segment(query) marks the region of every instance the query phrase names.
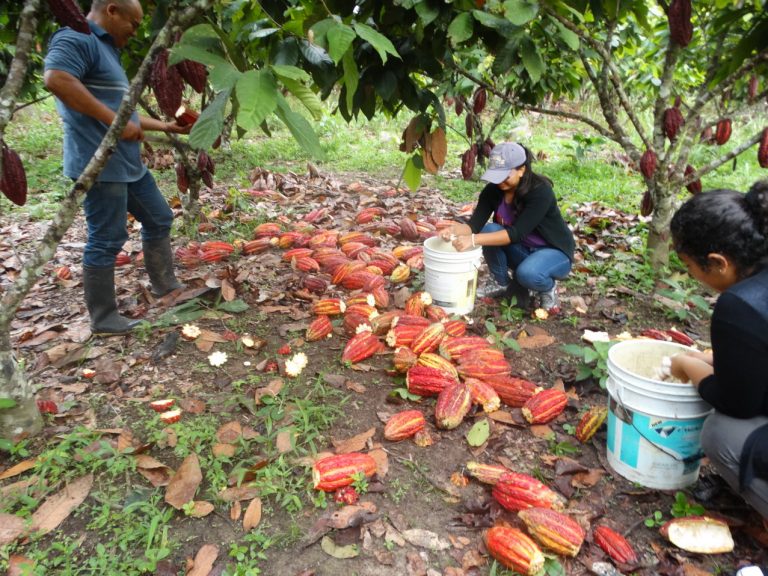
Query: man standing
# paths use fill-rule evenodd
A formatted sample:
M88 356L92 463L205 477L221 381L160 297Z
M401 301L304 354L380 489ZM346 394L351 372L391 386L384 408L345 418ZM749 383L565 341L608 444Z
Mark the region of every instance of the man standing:
M180 133L188 133L189 127L140 116L134 111L112 155L84 201L88 237L83 259L83 285L92 331L98 334L126 334L137 323L118 314L115 297L114 274L115 259L127 239L126 219L128 211L140 222L145 266L151 281L153 295L161 296L183 286L175 278L169 234L174 215L140 156L140 145L144 130ZM56 96L56 105L64 126L64 174L75 180L81 175L114 118L130 82L120 62L120 51L135 34L143 18L143 10L138 0L93 0L87 19L92 33L86 35L64 27L52 36L45 62L44 84Z

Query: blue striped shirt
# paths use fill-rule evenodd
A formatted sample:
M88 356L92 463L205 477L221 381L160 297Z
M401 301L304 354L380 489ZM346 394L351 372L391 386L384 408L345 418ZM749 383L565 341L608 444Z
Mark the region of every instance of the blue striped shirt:
M120 61L120 53L108 32L89 20L92 35L83 34L66 27L57 31L51 38L45 61L45 70L59 70L68 73L76 78L99 100L116 112L130 83ZM99 145L108 128L106 124L86 115L73 110L56 98L56 106L64 125L64 176L77 179L83 171ZM115 151L98 177L98 181L109 182L133 182L142 178L148 168L141 161L139 141L119 140ZM135 110L130 119L138 125L140 120Z

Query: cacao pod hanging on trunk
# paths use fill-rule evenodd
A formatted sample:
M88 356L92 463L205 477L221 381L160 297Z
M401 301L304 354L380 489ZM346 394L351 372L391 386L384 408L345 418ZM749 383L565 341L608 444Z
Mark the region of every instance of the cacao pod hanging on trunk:
M461 171L463 179L468 180L471 178L474 171L476 160L477 153L476 148L473 144L473 146L465 152L462 156L462 160Z
M487 100L487 94L485 89L481 87L482 88L478 88L473 97L473 111L476 115L482 113L485 108Z
M646 217L651 215L655 206L654 202L653 197L649 190L646 190L641 200L640 213L642 216Z
M455 101L455 112L457 116L461 116L464 110L464 105L462 96L458 96Z
M692 9L691 4L691 0L671 0L667 13L671 40L682 47L688 46L692 39L693 29L691 21L691 15Z
M184 83L176 65L168 67L168 59L169 53L167 49L163 49L156 57L153 66L150 81L158 106L165 116L171 118L175 118L176 111L181 107Z
M473 135L474 123L474 119L473 115L468 113L465 118L465 130L467 137L471 140Z
M182 60L177 66L179 73L186 83L192 87L198 94L202 94L205 89L207 78L207 70L201 63L189 60Z
M75 0L48 0L49 7L54 17L58 24L69 27L78 32L90 35L91 31L87 21L80 7Z
M700 178L686 185L686 187L691 194L695 195L701 193L702 189L702 184ZM687 165L684 173L686 178L695 172L695 169L691 165Z
M0 177L0 189L9 200L22 207L26 202L27 192L27 182L25 170L20 157L16 152L3 143L2 146L2 174Z
M768 128L764 128L761 139L759 143L758 152L758 160L760 167L764 168L768 168Z
M486 158L490 157L490 154L492 150L495 146L495 144L493 140L489 138L488 138L483 142L482 146L483 154Z
M677 104L673 107L668 108L664 111L662 128L665 135L672 141L675 139L684 121L682 114Z
M641 157L640 162L640 170L643 176L647 179L651 179L655 172L657 164L657 156L653 150L646 150Z
M175 167L177 188L180 193L186 193L189 188L189 178L185 164L182 162L176 162Z
M757 96L759 85L759 81L757 75L751 75L748 86L748 99L751 103Z
M715 140L718 145L722 145L726 143L730 138L731 134L732 124L730 119L723 119L717 122L715 136Z

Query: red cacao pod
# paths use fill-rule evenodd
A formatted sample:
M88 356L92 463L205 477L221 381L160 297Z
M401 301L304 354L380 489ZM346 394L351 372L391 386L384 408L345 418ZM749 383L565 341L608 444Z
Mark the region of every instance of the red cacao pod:
M312 472L314 487L319 490L330 492L342 487L350 485L354 482L354 476L361 473L366 477L372 477L376 472L377 468L376 461L369 454L355 453L349 453L325 457L315 462Z
M564 505L564 498L535 478L526 474L514 472L504 473L493 488L492 495L505 509L512 511L517 511L529 508L538 507L562 510Z
M23 164L20 157L15 151L8 147L3 142L2 147L2 174L0 177L0 189L7 198L16 205L23 206L26 202L28 188L26 174Z
M577 557L584 540L585 533L582 527L572 518L563 513L547 508L534 507L519 511L518 516L526 526L527 530L539 544L557 554L572 557Z
M459 426L469 411L472 405L472 400L470 391L466 384L462 382L454 382L443 389L438 396L435 411L435 419L437 427L442 429L449 430L453 429Z
M526 535L518 529L504 526L495 526L486 533L486 547L491 556L507 567L525 576L534 576L544 569L545 558L538 546Z
M657 164L657 156L653 150L646 150L641 157L640 162L640 170L643 176L647 179L651 179L655 172Z
M693 181L686 185L686 187L690 193L695 195L701 193L702 189L702 184L700 179L698 179ZM691 175L695 173L695 169L691 165L687 165L684 173L686 178Z
M641 201L640 214L645 217L649 216L652 214L654 207L654 202L653 197L650 191L646 190L643 196Z
M691 15L692 9L691 4L691 0L671 0L667 13L671 40L682 47L686 46L692 41L693 27L691 21Z
M526 402L522 408L523 415L528 422L532 424L542 424L547 423L553 420L563 412L567 404L568 399L566 394L562 391L554 388L550 388L542 391L534 395Z
M684 122L684 119L680 110L677 106L676 106L665 109L663 117L663 131L670 141L674 141L678 133Z
M183 60L177 65L179 73L186 83L192 87L195 92L202 94L205 89L207 78L207 71L204 65L198 62L187 60Z
M467 138L472 139L474 131L474 119L473 115L468 113L465 118L465 131Z
M759 81L757 76L753 74L750 78L748 85L748 99L751 103L757 96L758 91L759 87Z
M474 172L477 154L474 148L470 148L462 155L461 170L462 176L464 180L470 180Z
M764 168L768 168L768 127L763 130L762 136L759 143L758 152L758 160L760 167Z
M150 83L157 102L158 106L165 116L169 118L175 118L176 112L182 104L182 100L184 84L183 80L176 66L168 66L169 51L165 49L158 53L153 64L150 80Z
M91 31L87 21L80 7L75 0L48 0L49 7L55 19L59 25L69 27L78 32L90 35Z
M390 417L385 426L384 431L384 438L390 441L400 441L411 437L426 427L426 421L422 412L418 410L408 410L395 414Z
M635 551L627 540L620 534L605 525L601 525L596 527L593 531L593 539L603 551L615 561L622 564L634 564L638 561Z
M722 145L728 142L729 138L730 139L732 127L732 123L730 119L726 118L727 119L722 119L717 123L715 135L715 140L718 145Z
M186 193L189 188L189 179L186 167L184 163L180 162L176 162L175 165L176 178L177 188L180 193Z
M483 112L485 108L487 100L487 94L485 88L481 88L483 87L477 89L473 97L473 110L474 114L479 114Z

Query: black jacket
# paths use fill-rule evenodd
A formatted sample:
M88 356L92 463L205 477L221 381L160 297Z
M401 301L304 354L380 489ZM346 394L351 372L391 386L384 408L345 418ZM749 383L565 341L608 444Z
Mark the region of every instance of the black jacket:
M518 215L515 225L506 228L511 243L520 242L524 237L533 232L540 234L549 246L561 250L573 262L575 246L574 237L561 215L553 190L543 179L521 198L515 198L515 205ZM504 193L496 184L488 183L481 192L476 207L468 223L474 233L479 233L502 201Z

